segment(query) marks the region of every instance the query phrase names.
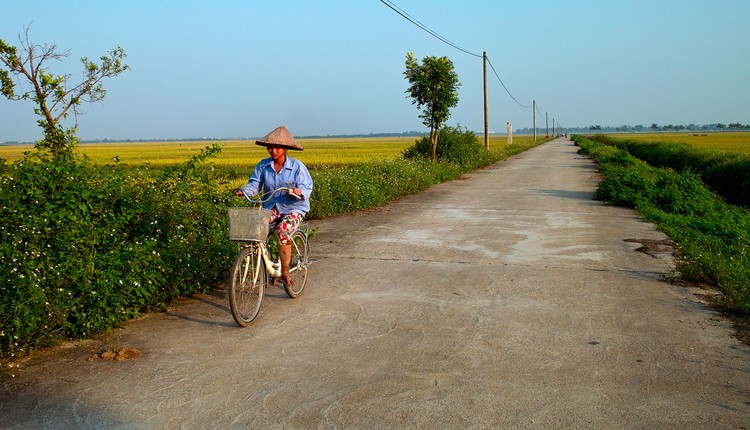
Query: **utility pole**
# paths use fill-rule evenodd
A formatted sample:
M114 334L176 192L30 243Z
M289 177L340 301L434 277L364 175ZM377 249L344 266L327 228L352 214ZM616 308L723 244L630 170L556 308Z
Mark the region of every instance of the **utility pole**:
M486 51L483 51L483 72L484 94L484 136L485 148L489 149L488 124L488 110L487 75L487 60Z
M535 100L532 100L532 106L533 126L533 140L535 143L537 139L536 132L536 115L535 117L536 111L536 107Z
M548 112L545 112L545 116L546 132L546 138L549 139L549 123Z

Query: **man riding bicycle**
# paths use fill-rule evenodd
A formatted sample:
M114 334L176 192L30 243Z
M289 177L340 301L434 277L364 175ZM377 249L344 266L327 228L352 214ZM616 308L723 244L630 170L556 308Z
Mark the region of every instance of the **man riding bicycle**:
M242 196L242 190L248 195L255 195L262 191L265 195L281 188L287 188L293 190L288 193L274 193L270 199L263 203L263 208L271 210L272 214L269 224L271 231L275 231L278 239L278 251L281 262L281 280L286 285L292 287L295 281L289 275L291 255L291 234L298 228L300 223L310 208L310 197L313 186L313 181L306 166L300 161L287 156L287 150L300 150L304 149L284 126L280 126L255 143L267 148L270 157L262 160L257 164L247 183L242 189L235 192L236 196Z

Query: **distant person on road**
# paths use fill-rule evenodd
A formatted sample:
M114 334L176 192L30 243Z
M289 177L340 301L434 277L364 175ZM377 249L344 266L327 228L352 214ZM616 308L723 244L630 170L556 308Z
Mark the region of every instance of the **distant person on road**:
M307 168L301 161L287 156L287 150L304 150L285 126L280 126L262 138L256 141L257 145L266 147L270 157L261 160L256 166L246 185L241 189L249 196L255 195L261 192L268 194L280 188L289 188L296 197L290 195L285 192L274 193L272 198L263 204L264 209L272 210L272 214L269 224L271 231L275 231L279 242L278 251L281 260L282 282L291 287L295 281L289 277L291 254L291 234L298 228L300 223L310 208L310 198L313 186L313 181ZM238 190L235 194L241 196L242 192Z

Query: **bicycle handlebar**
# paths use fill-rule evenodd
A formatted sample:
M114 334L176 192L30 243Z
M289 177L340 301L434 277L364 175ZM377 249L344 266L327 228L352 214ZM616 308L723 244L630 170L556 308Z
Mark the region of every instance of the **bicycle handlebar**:
M285 192L289 196L299 200L305 199L303 195L298 195L294 193L292 188L282 187L274 190L253 196L249 196L242 188L236 188L233 190L233 194L239 197L238 191L240 192L244 198L253 203L258 203L262 204L270 200L274 195L278 193Z

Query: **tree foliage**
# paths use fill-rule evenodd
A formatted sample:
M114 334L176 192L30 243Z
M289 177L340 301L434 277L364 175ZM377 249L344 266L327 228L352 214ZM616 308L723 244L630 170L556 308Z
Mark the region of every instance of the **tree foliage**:
M461 85L455 72L452 61L446 57L439 58L432 56L424 57L420 65L412 53L408 52L406 56L406 69L404 73L410 85L406 91L412 99L412 104L423 110L420 116L423 120L423 124L430 128L430 138L432 149L432 161L436 160L436 154L438 135L441 125L445 123L450 116L450 109L458 104L458 89Z
M29 27L26 27L23 37L19 35L19 47L11 46L0 38L0 83L3 96L10 100L32 100L35 104L35 112L40 118L37 123L44 129L44 139L37 143L37 149L48 150L54 155L59 155L72 149L76 142L75 127L65 130L60 123L71 113L77 116L82 113L80 107L85 102L91 103L102 101L106 93L102 85L104 79L116 76L129 68L124 62L126 55L123 49L119 47L109 51L109 55L100 57L100 64L85 57L81 58L84 70L82 80L76 84L71 83L71 74L57 75L49 71L47 63L51 60L60 61L70 55L69 51L60 52L55 44L47 45L36 45L29 40Z
M436 149L436 156L437 160L457 163L463 165L470 165L473 159L478 157L479 153L483 152L484 146L479 140L474 132L457 124L457 127L445 126L439 130L439 138ZM416 140L415 144L404 151L403 156L407 159L412 159L429 158L432 154L431 142L426 135L421 138Z

